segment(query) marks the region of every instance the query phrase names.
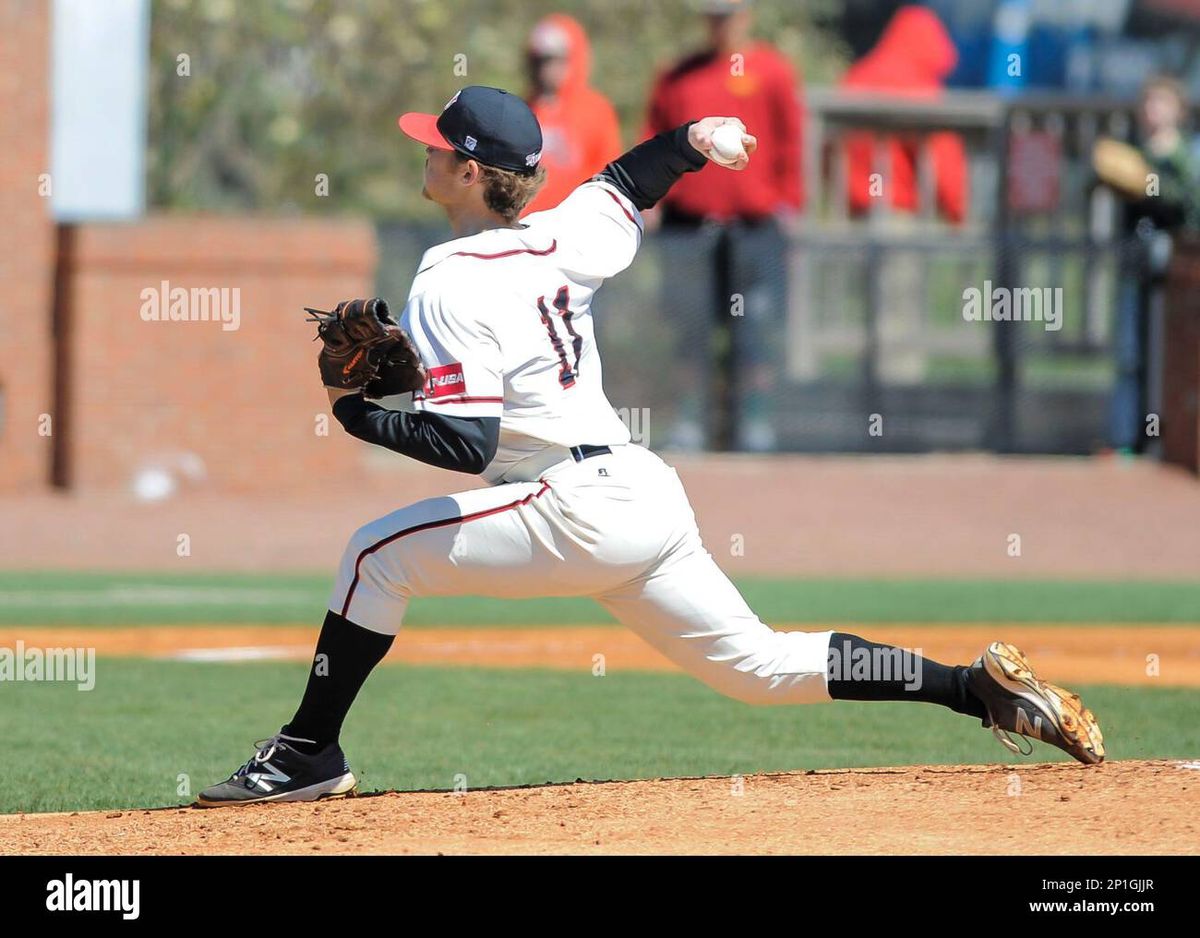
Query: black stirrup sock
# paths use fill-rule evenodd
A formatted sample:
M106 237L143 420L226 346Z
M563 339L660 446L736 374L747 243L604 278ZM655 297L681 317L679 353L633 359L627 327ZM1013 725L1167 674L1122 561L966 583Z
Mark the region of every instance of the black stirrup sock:
M312 745L303 743L293 744L298 750L311 754L338 740L344 719L371 670L382 660L394 642L394 636L381 634L359 626L330 610L326 615L318 641L305 692L296 714L282 732L286 735L314 741Z
M828 657L828 692L834 700L921 701L943 705L955 711L982 719L987 715L984 706L970 691L967 684L968 667L948 666L894 646L879 644L848 633L835 632L831 635Z

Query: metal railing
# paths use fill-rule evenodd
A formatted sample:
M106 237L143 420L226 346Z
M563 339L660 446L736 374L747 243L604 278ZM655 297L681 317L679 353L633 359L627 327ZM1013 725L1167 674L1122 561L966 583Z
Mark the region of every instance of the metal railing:
M792 413L823 404L840 408L840 417L818 422L826 431L783 433L783 444L792 449L876 449L983 448L1001 451L1086 452L1104 443L1106 402L1111 380L1111 338L1121 239L1118 202L1105 190L1091 186L1090 151L1099 134L1127 138L1133 122L1130 102L1057 95L1008 97L976 92L949 92L935 99L910 100L818 89L809 93L805 147L808 206L792 246L787 339L789 389L779 388ZM843 156L846 137L866 129L875 134L873 170L888 180L889 138L910 141L917 153L917 213L898 213L891 207L886 185L865 216L851 217ZM1006 290L1062 287L1062 329L1038 331L1032 323L965 321L962 291L987 285ZM966 152L970 195L967 217L957 225L940 220L936 212L935 171L925 139L944 130L960 136ZM870 414L900 417L898 432L870 439L858 433ZM889 325L897 303L909 312ZM828 427L851 426L851 433L829 434ZM888 272L895 266L909 267L906 276ZM840 374L831 374L830 362L841 362Z
M1133 122L1131 102L1054 95L1007 98L985 93L954 92L923 101L816 90L808 91L804 144L807 205L783 252L788 297L771 325L772 361L752 364L764 385L777 450L918 452L934 449L985 449L1003 452L1085 453L1104 445L1113 373L1112 339L1123 235L1118 201L1091 183L1090 149L1098 134L1127 138ZM651 446L669 444L674 426L698 413L709 421L708 446L737 448L736 415L713 416L750 370L724 347L734 339L710 325L724 315L720 296L695 286L713 277L714 258L730 246L665 232L647 237L637 263L596 295L597 330L604 355L605 385L617 409L641 414ZM846 135L862 129L915 142L918 212L896 213L884 196L859 218L849 212L842 147ZM1062 329L1029 322L974 322L963 319L964 290L986 286L1011 290L1062 287ZM956 133L964 143L969 183L968 213L960 225L941 220L935 210L935 170L921 141L942 130ZM381 285L402 294L418 254L435 233L399 225L382 232ZM888 148L875 145L876 170L887 179ZM696 298L680 303L678 293L690 290ZM707 384L694 386L697 371Z

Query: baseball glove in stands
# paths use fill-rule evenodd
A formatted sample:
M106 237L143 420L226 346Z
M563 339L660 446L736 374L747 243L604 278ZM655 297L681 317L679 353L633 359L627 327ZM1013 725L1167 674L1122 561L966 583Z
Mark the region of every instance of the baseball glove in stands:
M1137 200L1147 197L1147 184L1151 170L1140 151L1125 143L1109 138L1102 137L1095 141L1092 152L1092 166L1098 178L1124 196Z
M391 316L386 300L380 298L344 300L330 312L305 307L310 315L306 321L318 323L317 336L324 343L318 361L322 382L326 387L350 390L362 389L367 398L378 398L418 390L424 386L427 375L411 339Z

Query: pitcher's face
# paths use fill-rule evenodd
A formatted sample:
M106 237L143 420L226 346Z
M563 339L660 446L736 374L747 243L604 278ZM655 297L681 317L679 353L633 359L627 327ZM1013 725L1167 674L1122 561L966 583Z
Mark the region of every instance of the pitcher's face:
M426 146L427 157L425 161L422 195L427 199L441 205L453 205L462 197L462 178L467 169L466 161L461 160L455 151Z

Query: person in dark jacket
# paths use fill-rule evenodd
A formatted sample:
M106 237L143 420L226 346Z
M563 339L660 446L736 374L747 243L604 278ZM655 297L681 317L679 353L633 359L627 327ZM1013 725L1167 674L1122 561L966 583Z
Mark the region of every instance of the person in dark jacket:
M1162 283L1171 258L1172 234L1183 230L1200 231L1200 157L1196 140L1184 131L1188 107L1184 86L1170 77L1158 76L1146 81L1141 93L1138 114L1140 143L1136 149L1115 145L1128 156L1096 164L1102 179L1127 198L1125 218L1126 241L1122 256L1114 345L1117 371L1110 411L1110 443L1123 453L1142 453L1148 443L1149 411L1156 406L1157 390L1151 370L1150 323L1162 301Z

